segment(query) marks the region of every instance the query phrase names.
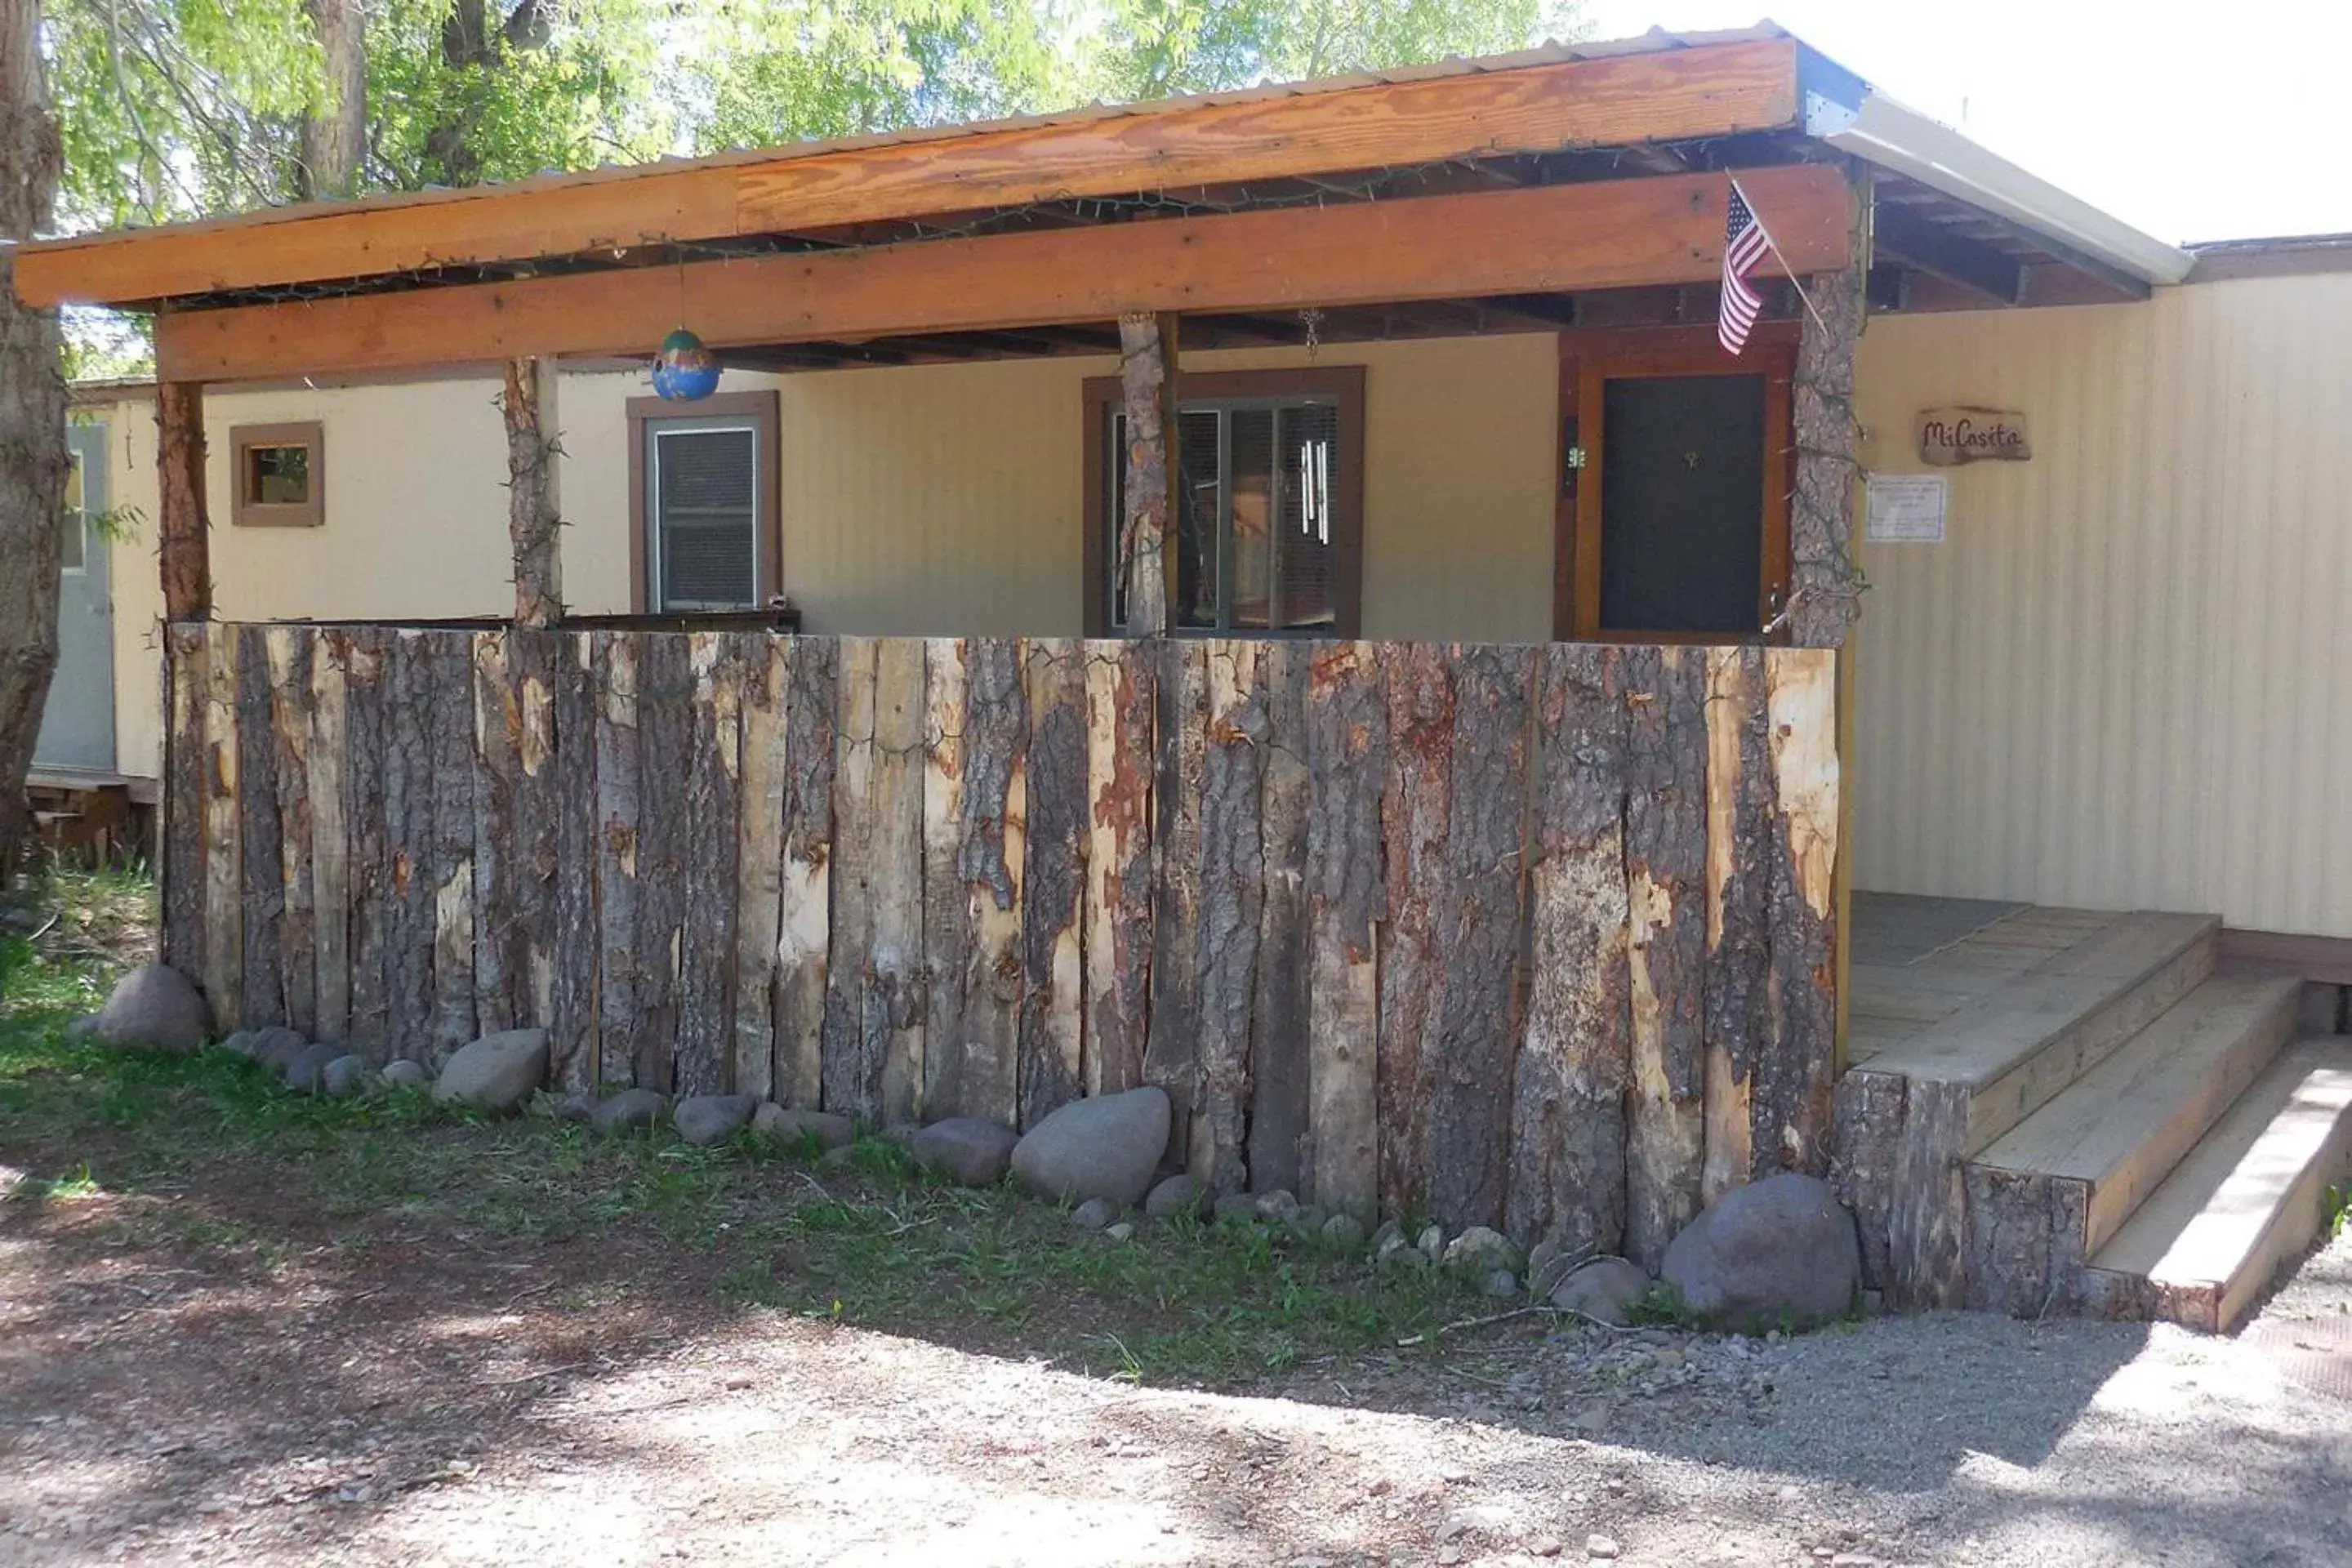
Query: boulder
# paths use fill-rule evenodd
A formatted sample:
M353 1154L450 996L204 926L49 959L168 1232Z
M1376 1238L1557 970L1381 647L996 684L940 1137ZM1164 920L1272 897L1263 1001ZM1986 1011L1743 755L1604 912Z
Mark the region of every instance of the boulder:
M1259 1216L1269 1221L1282 1223L1296 1219L1302 1211L1296 1194L1286 1189L1275 1190L1256 1194L1255 1200Z
M768 1102L758 1107L751 1124L754 1131L789 1146L804 1147L812 1138L822 1151L847 1147L855 1139L855 1124L846 1115L791 1108Z
M352 1053L344 1053L328 1061L320 1070L319 1093L341 1099L354 1093L365 1087L370 1069L364 1057Z
M1855 1225L1824 1180L1797 1173L1782 1173L1730 1191L1701 1213L1668 1245L1660 1277L1676 1290L1685 1310L1710 1326L1745 1329L1814 1325L1843 1316L1853 1308L1861 1285L1861 1261Z
M253 1033L249 1052L250 1058L284 1075L302 1054L310 1048L312 1043L299 1031L284 1026L269 1026Z
M1213 1214L1216 1220L1226 1223L1255 1225L1263 1219L1256 1196L1247 1194L1227 1194L1214 1200Z
M96 1013L71 1019L65 1026L63 1032L65 1039L69 1042L78 1043L96 1037L100 1016Z
M204 999L188 979L167 965L151 964L131 971L120 981L96 1017L89 1034L102 1044L119 1047L145 1047L180 1052L195 1051L209 1034L209 1017Z
M1022 1137L1012 1153L1011 1167L1016 1178L1031 1191L1050 1199L1079 1202L1097 1196L1124 1207L1139 1203L1149 1192L1168 1142L1171 1105L1164 1090L1154 1085L1133 1089L1072 1101L1051 1112Z
M543 1111L553 1120L564 1123L585 1124L593 1114L597 1103L596 1098L591 1091L574 1089L542 1103Z
M257 1032L245 1029L237 1029L218 1043L218 1047L225 1052L241 1057L251 1058L255 1053ZM94 1024L96 1015L89 1020Z
M919 1129L909 1142L908 1151L917 1164L965 1185L988 1186L1003 1179L1020 1138L1013 1130L982 1117L950 1118ZM1107 1224L1116 1215L1106 1215L1100 1224Z
M661 1093L648 1089L635 1088L623 1090L593 1105L585 1121L593 1132L602 1137L652 1129L660 1120L668 1103Z
M1339 1213L1329 1216L1319 1227L1318 1234L1324 1242L1336 1249L1352 1252L1360 1249L1365 1244L1367 1233L1362 1222L1350 1214Z
M1482 1282L1482 1290L1490 1298L1507 1299L1517 1294L1519 1289L1519 1282L1516 1274L1510 1269L1496 1269L1487 1273Z
M1611 1257L1591 1260L1570 1272L1551 1289L1548 1297L1552 1306L1611 1326L1623 1326L1629 1321L1632 1310L1648 1289L1651 1282L1644 1270L1625 1258Z
M284 1061L280 1070L287 1085L299 1092L315 1094L322 1092L324 1070L328 1063L347 1053L339 1045L306 1043L300 1050L294 1053Z
M533 1028L503 1031L485 1036L457 1049L442 1068L433 1091L436 1102L461 1104L497 1114L517 1111L546 1079L549 1038L545 1030Z
M754 1095L695 1095L678 1100L673 1110L673 1123L681 1139L692 1146L709 1146L722 1142L748 1126L760 1101Z
M384 1064L378 1075L378 1084L389 1089L412 1089L425 1088L429 1076L421 1063L404 1059L396 1059Z
M1203 1183L1188 1173L1181 1173L1165 1178L1150 1188L1142 1205L1146 1216L1154 1219L1168 1219L1185 1214L1199 1215L1206 1205L1208 1192Z
M1126 1242L1131 1240L1135 1234L1136 1227L1132 1222L1122 1221L1108 1226L1102 1233L1106 1238L1115 1242Z
M1075 1209L1070 1216L1073 1226L1088 1231L1101 1231L1118 1219L1118 1211L1117 1206L1106 1199L1097 1197L1087 1199Z
M1503 1271L1517 1272L1524 1261L1517 1247L1499 1233L1486 1226L1471 1226L1444 1247L1442 1259L1448 1268L1484 1279Z

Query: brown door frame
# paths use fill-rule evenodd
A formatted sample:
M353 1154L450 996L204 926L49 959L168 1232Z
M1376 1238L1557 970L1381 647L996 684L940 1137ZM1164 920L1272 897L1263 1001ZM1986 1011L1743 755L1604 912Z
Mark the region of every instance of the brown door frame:
M1600 626L1603 383L1612 377L1758 374L1766 376L1759 626L1768 625L1784 600L1790 573L1791 464L1794 445L1792 384L1797 342L1793 322L1758 322L1742 356L1724 353L1712 326L1565 331L1559 334L1559 428L1557 453L1553 637L1563 641L1717 642L1721 634L1665 633ZM1569 467L1568 449L1572 443L1585 455L1581 468Z

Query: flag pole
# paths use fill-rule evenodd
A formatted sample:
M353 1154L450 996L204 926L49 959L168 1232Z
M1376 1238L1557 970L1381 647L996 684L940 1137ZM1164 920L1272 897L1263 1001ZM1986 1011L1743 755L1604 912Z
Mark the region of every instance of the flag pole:
M1807 312L1823 332L1827 333L1829 329L1762 218L1760 210L1739 185L1736 176L1728 176L1730 188L1746 206L1772 255L1779 262Z

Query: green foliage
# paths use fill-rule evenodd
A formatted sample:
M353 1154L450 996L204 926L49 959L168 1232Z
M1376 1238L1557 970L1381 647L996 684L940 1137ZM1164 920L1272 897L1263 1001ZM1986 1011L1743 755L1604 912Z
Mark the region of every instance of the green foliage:
M1551 0L1111 0L1097 68L1104 96L1129 100L1234 87L1266 79L1289 80L1519 48L1543 36L1571 37L1578 31L1575 5Z
M2323 1234L2331 1241L2340 1237L2352 1224L2352 1182L2336 1184L2328 1188L2325 1195Z

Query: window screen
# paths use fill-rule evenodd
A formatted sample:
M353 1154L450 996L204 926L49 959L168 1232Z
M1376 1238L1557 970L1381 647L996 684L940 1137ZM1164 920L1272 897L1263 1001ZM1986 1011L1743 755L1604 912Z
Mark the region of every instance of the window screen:
M652 522L660 610L740 608L757 605L761 481L756 429L747 426L652 429Z

